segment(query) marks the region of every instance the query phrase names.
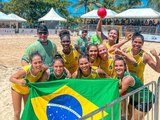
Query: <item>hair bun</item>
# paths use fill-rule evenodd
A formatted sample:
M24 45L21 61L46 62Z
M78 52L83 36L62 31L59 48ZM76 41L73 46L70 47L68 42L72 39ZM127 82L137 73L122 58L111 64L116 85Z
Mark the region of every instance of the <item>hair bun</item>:
M61 55L57 52L54 57L54 59L63 59Z
M64 36L65 35L69 35L70 37L70 32L69 31L65 29L65 30L60 31L59 36L60 37Z
M136 35L134 36L139 35L141 34L141 31L135 31L133 35Z

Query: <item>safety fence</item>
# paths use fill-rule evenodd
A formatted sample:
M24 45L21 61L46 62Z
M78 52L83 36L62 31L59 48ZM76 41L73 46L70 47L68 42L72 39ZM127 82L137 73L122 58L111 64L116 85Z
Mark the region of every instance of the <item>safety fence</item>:
M104 31L108 31L110 29L114 27L114 28L118 28L120 32L122 32L123 37L126 31L134 33L134 32L141 31L142 34L149 34L158 35L160 32L160 25L156 26L141 26L125 25L116 25L113 24L109 25L103 25L102 28ZM79 24L79 28L80 30L85 29L87 29L89 31L95 31L97 26L97 24Z
M106 116L104 116L104 111L107 109L111 109L111 113L109 116L109 120L117 120L113 117L117 114L119 114L119 120L159 120L160 118L159 114L160 104L159 98L160 96L160 78L159 76L158 83L154 82L156 81L153 81L123 96L118 99L115 100L109 104L106 105L84 116L79 119L80 120L95 120L94 117L97 113L101 114L101 119L103 120L107 119L108 120ZM121 105L120 106L118 112L120 113L114 113L114 105L116 105L117 104ZM136 101L138 102L135 102Z

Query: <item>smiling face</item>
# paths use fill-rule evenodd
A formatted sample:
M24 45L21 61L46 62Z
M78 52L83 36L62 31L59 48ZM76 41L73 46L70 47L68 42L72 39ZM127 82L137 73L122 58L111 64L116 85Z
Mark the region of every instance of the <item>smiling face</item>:
M140 51L140 49L141 49L143 45L143 41L141 37L136 37L132 42L132 49L136 51Z
M83 74L85 75L89 75L90 73L90 64L87 58L80 58L79 61L79 67Z
M110 42L114 42L115 44L115 42L118 38L118 32L117 31L113 29L114 30L110 30L108 33L108 39Z
M61 39L61 44L64 50L68 50L70 47L71 42L68 36L64 36L62 40Z
M55 75L58 77L60 77L63 73L64 67L63 63L59 60L56 60L53 65Z
M123 60L115 60L114 64L114 68L116 72L117 76L123 76L125 71L126 71L126 66Z
M31 60L32 68L37 71L41 71L42 69L42 63L43 65L41 56L37 55L36 55L32 57L32 62Z
M98 46L98 53L102 60L106 60L104 59L108 58L108 51L105 45L102 44Z
M43 43L47 42L48 34L49 36L48 31L39 31L37 34L39 38L39 40Z
M88 50L88 55L90 60L93 61L98 57L98 50L96 46L90 46L90 48Z

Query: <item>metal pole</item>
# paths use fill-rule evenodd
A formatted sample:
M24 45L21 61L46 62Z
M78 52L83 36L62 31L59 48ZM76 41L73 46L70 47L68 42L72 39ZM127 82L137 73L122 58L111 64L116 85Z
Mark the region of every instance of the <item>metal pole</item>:
M155 120L159 120L159 116L160 118L159 113L159 109L160 105L159 107L160 103L159 105L160 92L160 78L159 76L157 83L158 81L156 91L155 95L156 93L156 97L155 100L156 98L155 103L156 107L155 105L155 111L158 111L156 112L155 113Z

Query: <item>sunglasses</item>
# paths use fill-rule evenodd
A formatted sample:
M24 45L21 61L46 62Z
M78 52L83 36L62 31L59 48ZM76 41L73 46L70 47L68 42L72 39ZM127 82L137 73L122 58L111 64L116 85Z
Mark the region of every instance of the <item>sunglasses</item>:
M49 32L39 32L40 35L44 34L45 35L49 34L47 33Z

